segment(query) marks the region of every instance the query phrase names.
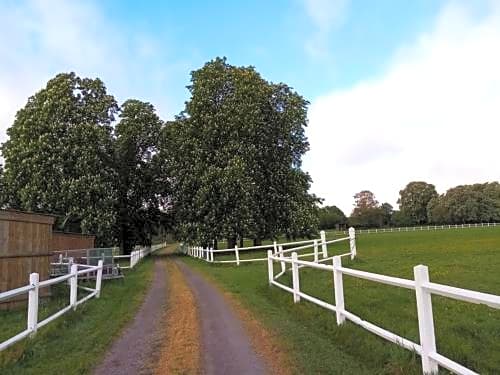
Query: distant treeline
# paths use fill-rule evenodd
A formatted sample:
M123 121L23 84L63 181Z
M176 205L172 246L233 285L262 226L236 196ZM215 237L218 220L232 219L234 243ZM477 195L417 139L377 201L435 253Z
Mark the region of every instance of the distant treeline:
M496 182L457 186L450 189L445 193L440 195L437 193L434 185L420 181L415 181L409 183L401 192L398 200L399 210L395 210L389 203L380 204L371 191L365 190L358 193L354 196L355 206L349 218L337 206L327 206L319 209L320 229L329 229L348 226L367 228L373 228L389 226L405 226L435 224L455 224L489 222L500 222L500 184Z

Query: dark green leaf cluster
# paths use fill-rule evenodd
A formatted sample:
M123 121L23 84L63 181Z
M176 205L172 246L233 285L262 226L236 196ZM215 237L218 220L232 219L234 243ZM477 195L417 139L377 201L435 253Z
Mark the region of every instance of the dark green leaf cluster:
M319 229L334 229L342 227L347 225L347 218L343 211L336 206L327 206L319 208Z
M307 124L307 101L286 85L267 82L251 67L236 67L228 64L225 59L217 58L196 71L192 72L191 85L187 87L192 95L184 110L165 130L164 141L165 156L172 179L172 199L178 237L187 240L196 240L206 243L225 238L232 242L245 236L259 240L265 238L273 238L282 232L291 237L314 234L317 224L317 198L309 194L310 177L300 169L302 155L310 148L303 130Z
M458 186L450 189L444 194L435 197L430 200L427 209L429 219L431 223L442 224L457 224L468 223L491 222L500 222L500 184L496 182L482 184L464 185Z
M9 140L2 145L5 167L2 180L2 201L6 207L58 215L57 222L59 229L96 234L98 245L109 245L118 242L128 250L136 243L146 243L152 227L159 219L159 195L155 188L157 184L156 161L157 143L162 123L155 113L152 105L134 100L127 101L120 110L113 96L107 94L104 84L100 79L81 78L72 73L58 75L47 83L46 87L30 97L25 107L18 111L14 123L8 130ZM120 112L120 121L114 130L112 125Z

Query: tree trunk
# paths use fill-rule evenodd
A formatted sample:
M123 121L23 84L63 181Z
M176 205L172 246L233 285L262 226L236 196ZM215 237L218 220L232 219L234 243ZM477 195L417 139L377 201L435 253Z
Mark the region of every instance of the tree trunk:
M216 250L218 249L218 243L217 239L214 239L213 242L213 249Z
M228 238L227 241L227 248L234 248L236 244L236 238L234 237L230 238Z
M240 248L244 247L244 240L242 236L239 240L239 246Z
M258 238L254 238L253 243L254 246L261 246L262 244L262 239Z

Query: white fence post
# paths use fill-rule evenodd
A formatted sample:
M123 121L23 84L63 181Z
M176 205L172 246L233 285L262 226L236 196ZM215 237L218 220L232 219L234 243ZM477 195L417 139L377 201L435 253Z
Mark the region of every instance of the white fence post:
M100 296L102 279L103 267L103 261L101 260L99 260L98 265L99 269L98 267L96 278L96 298L99 298Z
M344 301L343 282L342 272L338 269L342 266L341 263L341 257L336 255L333 259L333 267L334 289L335 300L336 312L336 319L338 325L342 325L345 321L345 316L341 313L344 311L345 307Z
M353 259L356 257L357 251L356 246L356 242L355 229L352 227L349 228L350 247L351 259Z
M71 267L71 275L72 275L70 279L70 305L74 308L72 309L76 309L77 295L77 272L78 266L74 263Z
M292 256L292 273L293 291L294 291L293 295L294 303L296 303L300 302L300 295L298 294L300 291L300 287L299 270L298 265L296 262L298 259L297 253L293 251Z
M206 250L206 261L209 262L210 260L210 254L209 247L207 247Z
M235 245L235 253L237 266L241 265L240 264L240 261L238 247L239 246Z
M133 262L133 258L134 252L133 250L130 254L130 268L132 269L134 264Z
M214 262L214 255L213 250L214 250L212 246L210 249L210 261L213 262Z
M420 338L420 344L422 348L421 358L422 362L422 369L425 374L438 374L438 364L433 359L429 357L430 353L436 352L436 348L434 327L432 305L431 294L422 286L429 281L428 267L423 265L419 265L414 268L415 287L417 307L419 332Z
M268 268L268 275L269 285L271 285L273 280L273 261L271 258L273 254L272 250L268 250L267 254Z
M314 249L314 262L317 263L318 263L319 259L318 248L318 241L316 240L315 239L313 243Z
M273 241L273 245L274 253L278 252L277 251L277 242L275 241Z
M322 248L323 258L327 258L328 256L326 240L326 234L324 230L320 231L321 244Z
M27 329L31 331L31 337L35 334L37 330L38 314L39 292L39 273L31 273L29 279L30 285L35 287L31 290L30 290L28 294L28 308L27 325Z
M279 258L284 258L283 249L282 245L279 245L278 248L279 254ZM284 261L281 261L281 271L284 272L285 272L286 268L286 265Z

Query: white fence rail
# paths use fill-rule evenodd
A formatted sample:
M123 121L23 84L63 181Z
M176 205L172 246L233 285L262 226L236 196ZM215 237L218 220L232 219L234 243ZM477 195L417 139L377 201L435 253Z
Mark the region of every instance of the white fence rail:
M268 250L272 249L273 253L282 255L290 252L308 249L312 249L313 252L299 255L299 257L314 256L315 262L327 261L328 257L327 245L332 243L350 240L350 248L348 253L342 254L342 256L350 255L352 259L356 256L355 229L350 227L348 237L326 241L326 232L321 230L319 239L306 240L293 242L279 243L275 241L271 244L239 248L237 245L233 248L219 249L215 250L211 247L191 246L184 247L183 251L186 255L204 260L211 263L230 264L236 264L238 267L241 263L248 262L262 262L267 261L267 257L247 259L240 259L240 252L259 250ZM234 259L226 260L214 260L214 254L230 254L234 253ZM296 246L291 248L283 249L286 246ZM320 260L320 255L324 258Z
M37 329L56 319L72 309L76 309L77 306L94 297L99 298L100 294L103 274L103 261L100 256L95 258L98 259L98 266L93 266L69 262L68 266L70 270L69 274L39 282L39 273L31 273L29 279L29 284L25 286L0 293L0 301L9 299L28 292L28 301L27 328L23 331L5 341L0 343L0 351L27 337L36 334ZM39 289L60 283L68 280L70 287L69 305L57 312L41 321L38 321ZM153 253L162 248L166 247L166 243L161 243L153 246L134 250L130 255L113 255L113 259L130 258L130 266L120 268L132 268L140 262L145 257ZM90 279L90 274L95 274L95 287L94 289L78 285L78 278L85 275L87 280ZM90 293L79 300L77 298L77 289L79 288ZM65 264L62 259L62 253L58 264Z
M150 247L145 247L134 250L129 254L123 255L112 255L113 260L118 259L129 259L130 261L129 266L120 266L121 269L132 269L136 265L144 258L160 249L166 247L166 242L164 242L159 244L153 245Z
M442 355L437 352L434 328L434 322L431 297L433 294L476 304L483 304L496 309L500 309L500 296L463 289L434 283L429 280L429 274L427 266L421 265L414 267L414 280L405 279L377 274L343 267L341 263L341 256L334 256L331 265L299 260L296 252L291 253L291 257L285 257L281 254L274 254L270 249L267 255L269 284L276 286L292 294L294 302L298 303L302 298L324 308L336 312L337 325L342 325L346 319L379 336L391 342L409 350L418 353L421 357L423 374L437 374L439 365L457 374L469 375L475 372ZM420 341L418 344L367 321L346 310L344 298L343 275L359 278L398 287L415 290ZM333 288L335 299L335 305L326 302L302 292L300 288L300 267L308 267L333 273ZM276 281L284 273L284 263L291 265L292 275L292 288ZM281 264L281 272L274 274L274 262Z
M362 229L358 229L357 233L369 234L372 233L381 233L404 232L425 231L438 230L451 229L474 228L493 227L500 226L500 223L477 223L465 224L443 225L421 226L406 227L386 228ZM345 230L343 233L347 233Z
M27 317L27 325L25 330L10 338L5 341L0 343L0 351L29 336L35 335L38 329L56 319L72 309L74 310L79 305L94 297L99 298L101 289L103 262L99 259L98 266L93 266L72 264L70 274L39 282L39 273L31 273L29 277L29 284L25 286L4 292L0 293L0 301L9 299L28 292ZM38 321L39 293L40 288L46 287L60 283L65 282L68 280L70 288L69 304L57 312L41 321ZM92 274L90 273L96 273L95 284L95 289L77 285L79 276ZM78 288L91 293L78 300Z

